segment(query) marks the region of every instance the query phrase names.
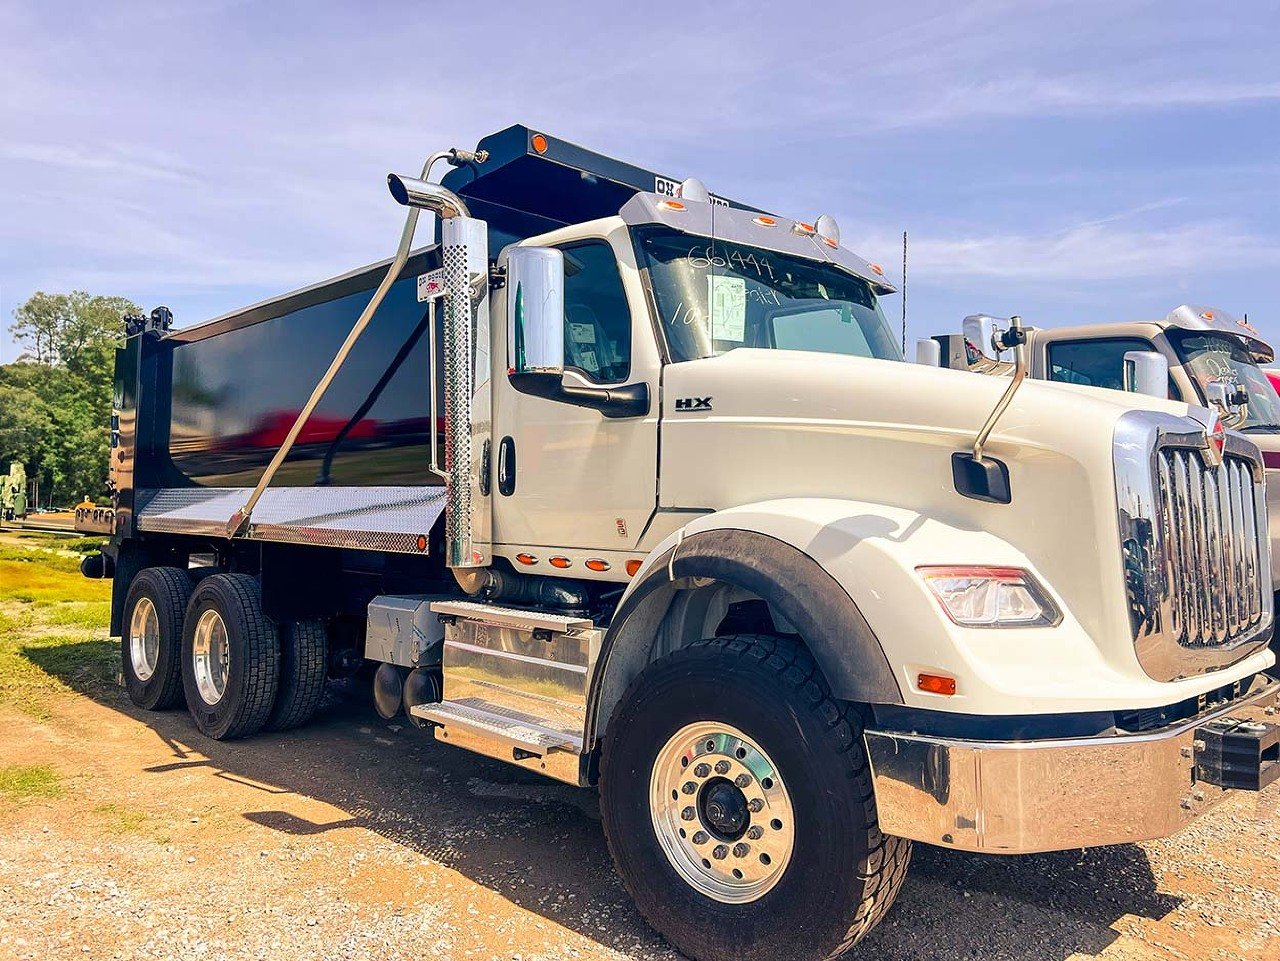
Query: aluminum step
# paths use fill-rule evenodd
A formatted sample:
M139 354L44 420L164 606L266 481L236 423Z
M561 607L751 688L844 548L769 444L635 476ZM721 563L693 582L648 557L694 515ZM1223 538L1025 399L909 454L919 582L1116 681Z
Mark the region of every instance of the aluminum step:
M578 735L548 727L540 723L538 718L476 698L468 698L458 701L444 701L413 706L410 710L410 714L446 728L446 732L459 729L474 736L541 757L553 752L562 751L577 754L581 752L582 740Z
M543 630L560 633L575 629L593 627L590 618L576 617L504 607L469 601L450 601L431 602L431 610L437 614L465 619L499 627L526 631Z

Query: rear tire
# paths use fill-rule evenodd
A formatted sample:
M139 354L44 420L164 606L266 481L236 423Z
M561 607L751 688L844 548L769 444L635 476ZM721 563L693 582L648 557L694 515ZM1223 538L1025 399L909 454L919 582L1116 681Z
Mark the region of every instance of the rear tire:
M906 873L912 843L880 833L859 708L835 701L807 650L793 639L738 634L701 641L652 664L630 686L611 718L601 758L601 809L605 833L618 873L646 919L678 949L697 961L768 961L833 958L846 952L881 920L895 899Z
M283 731L302 726L311 720L323 699L328 671L328 642L326 625L323 621L313 620L281 624L279 630L281 659L279 685L274 705L265 727L267 731Z
M256 579L248 575L220 573L204 578L192 593L185 619L182 649L183 684L188 708L200 732L218 741L246 737L259 731L270 716L278 688L280 652L276 626L262 613L260 587Z
M191 580L185 571L172 567L150 567L138 572L129 588L122 617L123 628L121 641L122 671L128 696L135 705L147 710L166 710L182 706L183 692L180 654L184 615L192 590Z

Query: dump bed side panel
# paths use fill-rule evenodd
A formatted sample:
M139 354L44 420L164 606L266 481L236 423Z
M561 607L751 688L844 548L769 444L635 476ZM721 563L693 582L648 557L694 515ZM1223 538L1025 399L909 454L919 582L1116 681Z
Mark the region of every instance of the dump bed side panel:
M309 395L370 298L377 274L371 271L369 286L328 299L311 298L276 315L237 324L234 319L187 334L180 330L165 341L172 349L171 398L167 427L168 476L160 486L253 487L285 437ZM430 430L429 335L426 305L416 301L416 274L408 272L390 292L312 416L273 482L272 487L309 487L324 479L329 485L352 487L427 485L439 483L428 471Z

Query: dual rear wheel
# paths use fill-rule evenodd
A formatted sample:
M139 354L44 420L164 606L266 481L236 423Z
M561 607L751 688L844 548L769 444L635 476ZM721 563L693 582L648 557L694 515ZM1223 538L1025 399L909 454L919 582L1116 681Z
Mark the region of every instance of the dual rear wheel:
M312 718L323 696L327 670L327 636L323 622L303 621L277 625L262 612L260 584L250 575L223 573L206 576L195 585L187 572L170 566L141 570L130 587L124 614L126 632L122 640L123 671L130 699L141 708L157 710L175 707L184 701L200 732L219 740L245 737L262 730L284 730L304 724Z

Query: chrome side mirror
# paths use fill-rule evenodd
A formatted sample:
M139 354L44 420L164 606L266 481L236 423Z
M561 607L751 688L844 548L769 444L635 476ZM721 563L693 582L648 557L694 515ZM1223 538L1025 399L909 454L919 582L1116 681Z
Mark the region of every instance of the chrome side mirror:
M538 247L515 247L509 251L507 265L507 316L509 363L513 374L537 373L561 375L564 368L564 258L561 250Z
M1169 362L1165 356L1155 351L1128 351L1123 356L1123 388L1127 391L1164 399L1168 398Z
M1003 333L1002 320L982 313L968 316L964 319L962 329L965 341L966 359L971 366L983 360L1000 362L1000 349L997 345L997 337Z
M931 338L921 338L916 341L916 364L935 367L940 367L942 362L941 345L935 340Z
M1209 404L1216 409L1228 427L1238 426L1247 417L1247 394L1238 384L1215 381L1206 385L1205 392Z

